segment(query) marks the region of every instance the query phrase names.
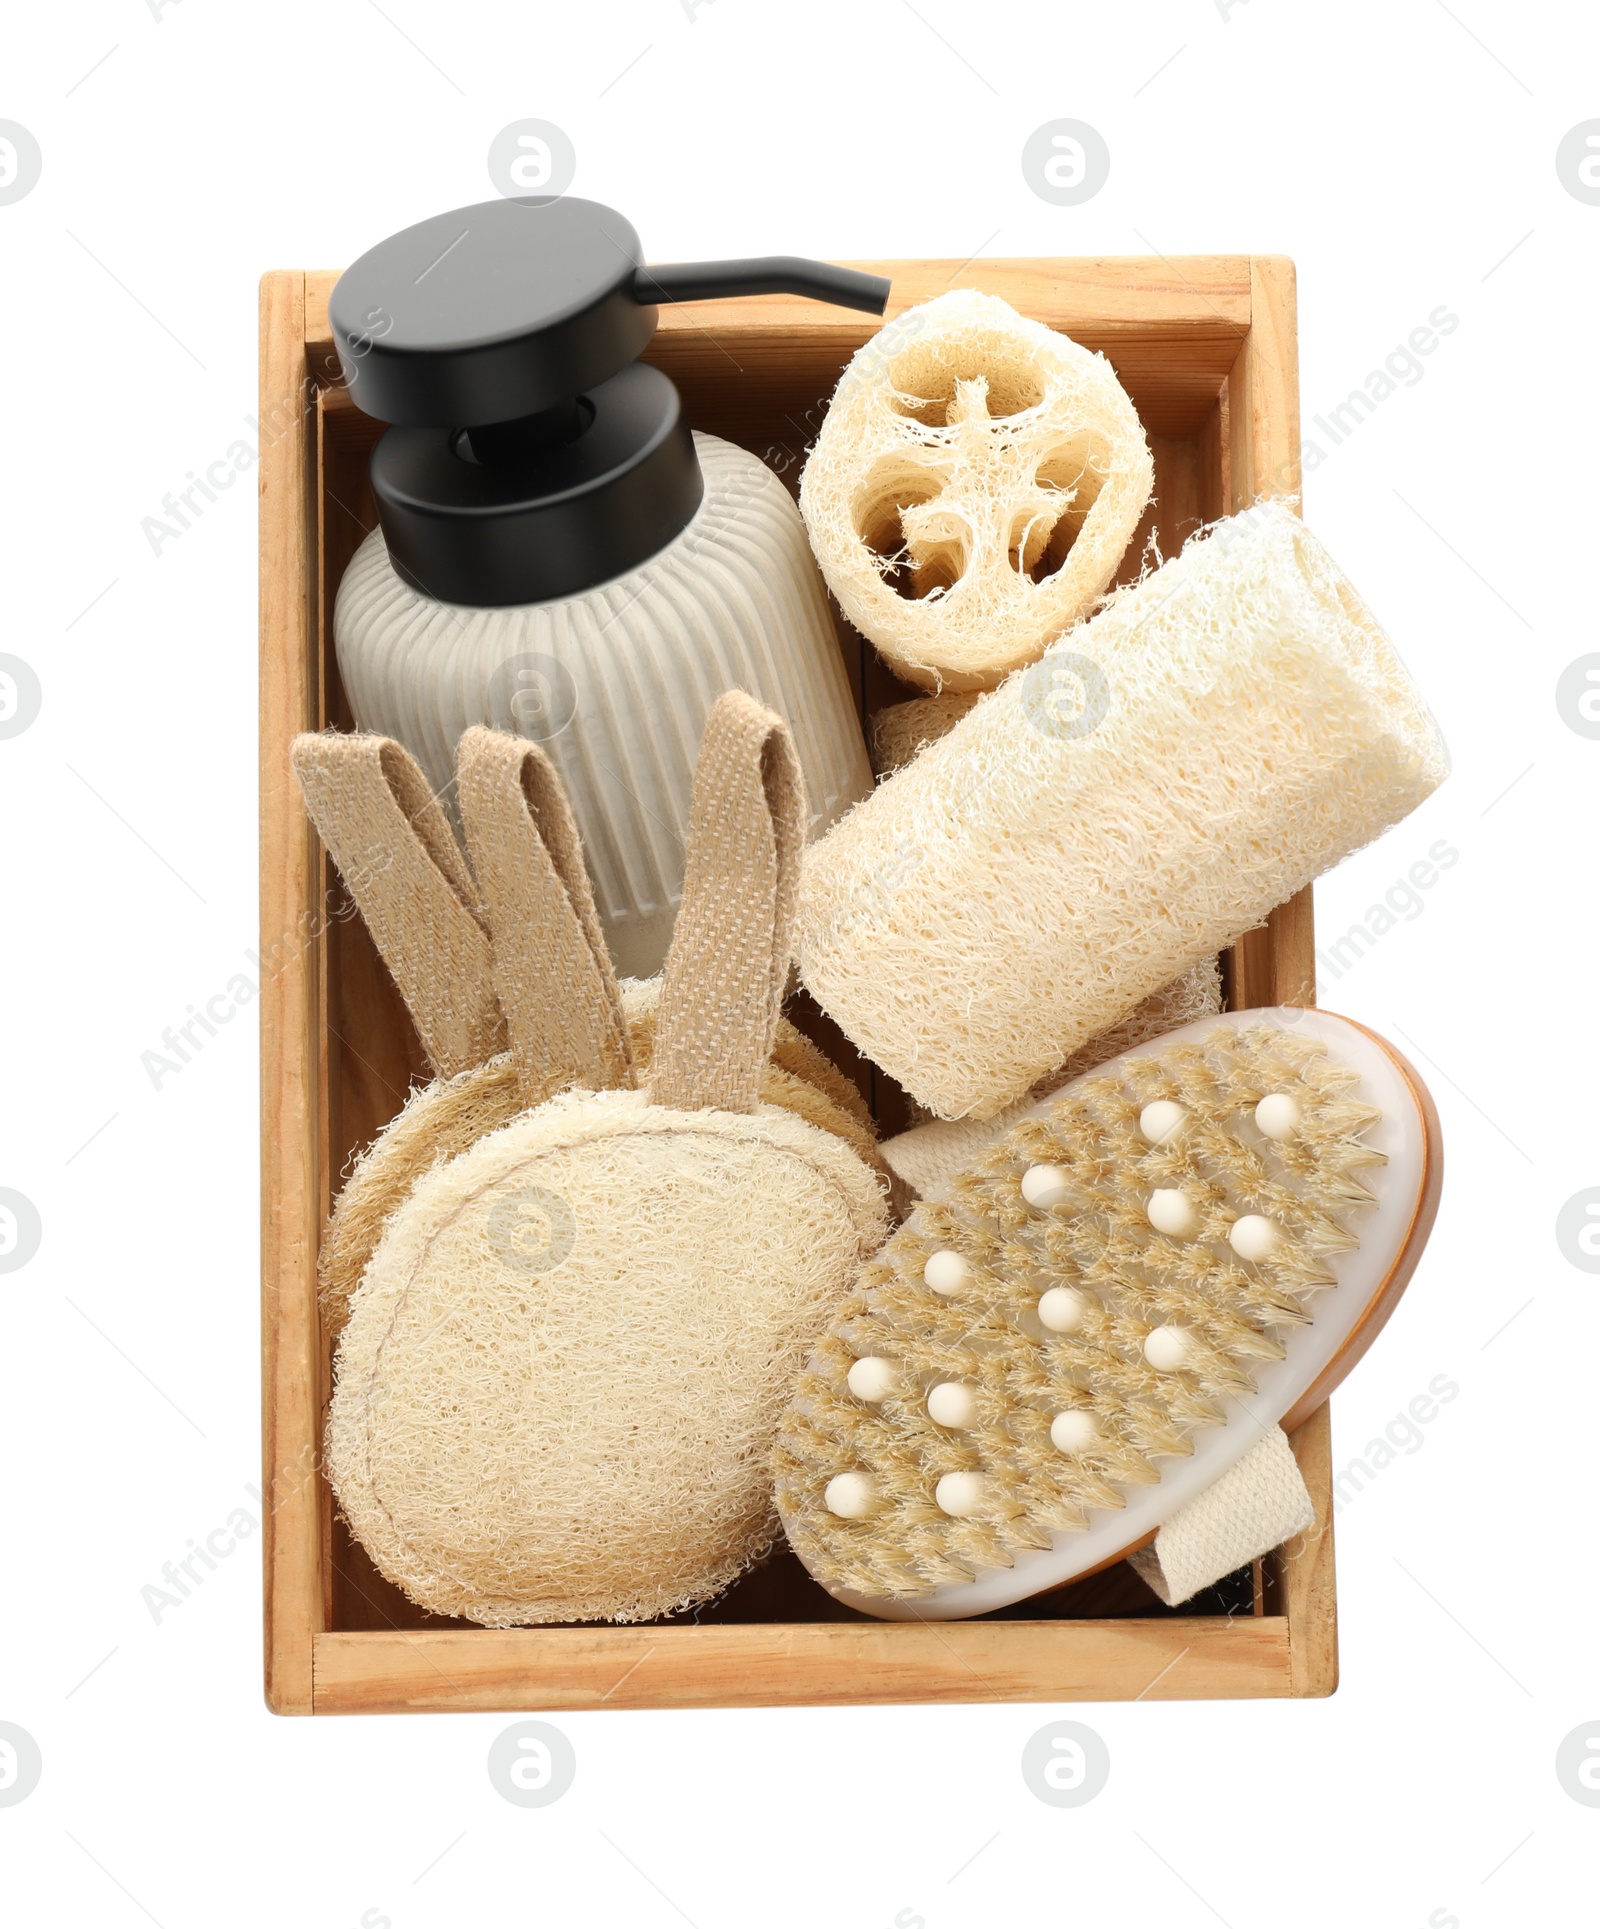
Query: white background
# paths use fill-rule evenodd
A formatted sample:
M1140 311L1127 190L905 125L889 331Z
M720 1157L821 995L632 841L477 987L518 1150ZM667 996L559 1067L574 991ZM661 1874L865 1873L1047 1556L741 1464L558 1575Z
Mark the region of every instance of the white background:
M39 1256L0 1280L0 1718L24 1725L45 1755L37 1792L0 1815L8 1920L100 1925L802 1924L911 1929L998 1922L1521 1924L1587 1919L1600 1822L1556 1781L1559 1740L1599 1714L1593 1449L1600 1284L1557 1250L1557 1210L1600 1176L1592 981L1596 744L1557 713L1558 673L1597 644L1593 608L1599 214L1558 182L1558 140L1600 109L1600 20L1591 9L1464 0L1148 0L1136 8L943 0L704 0L554 7L374 0L79 0L10 11L0 35L0 112L37 136L43 179L0 215L5 596L1 647L34 665L45 693L37 724L0 746L8 899L0 1176L43 1214ZM513 1809L489 1786L485 1754L511 1716L282 1720L261 1705L258 1542L248 1541L157 1625L140 1592L241 1505L258 1472L256 1039L248 1012L155 1090L140 1057L240 970L255 939L255 507L246 482L154 555L140 521L242 435L255 408L256 278L267 267L338 266L399 225L490 194L485 152L504 124L531 115L556 121L577 145L577 191L624 208L657 260L784 250L842 257L1285 251L1298 260L1306 433L1442 303L1461 326L1307 481L1306 513L1392 632L1443 723L1456 771L1421 813L1318 887L1322 932L1341 933L1441 837L1460 859L1323 999L1398 1038L1434 1081L1449 1144L1447 1196L1434 1243L1389 1331L1333 1407L1340 1466L1442 1373L1461 1391L1337 1521L1343 1687L1330 1702L564 1716L578 1779L554 1808ZM1110 1785L1085 1809L1045 1808L1020 1779L1025 1739L1064 1714L1090 1722L1111 1750ZM1050 207L1022 179L1025 137L1063 115L1096 125L1113 156L1108 186L1082 207Z

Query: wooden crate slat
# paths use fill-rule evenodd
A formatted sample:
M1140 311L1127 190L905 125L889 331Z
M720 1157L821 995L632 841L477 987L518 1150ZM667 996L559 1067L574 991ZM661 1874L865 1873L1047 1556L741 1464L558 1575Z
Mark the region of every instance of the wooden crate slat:
M326 1624L317 1452L320 1374L315 1269L322 1199L317 959L306 920L321 900L321 858L302 811L287 759L288 742L302 728L316 726L319 704L312 597L316 574L304 331L304 276L293 271L265 276L261 288L260 475L261 1040L263 1345L263 1450L266 1695L279 1712L310 1711L312 1641Z
M1110 357L1135 397L1150 433L1190 433L1203 421L1249 336L1254 290L1248 256L1119 259L868 262L849 264L893 277L889 316L955 287L979 287ZM803 369L807 396L794 412L803 426L803 441L814 436L833 384L849 357L882 326L878 319L787 296L761 296L662 307L658 335L644 357L683 383L711 374L727 392L728 415L715 432L749 436L751 425L768 418L774 383L787 384ZM326 304L338 274L321 270L306 276L306 338L310 361L331 380L338 379ZM734 336L738 343L736 363L725 345Z
M410 1711L827 1705L947 1701L964 1702L1252 1698L1291 1694L1292 1647L1287 1622L1279 1616L1143 1621L804 1625L722 1628L618 1628L402 1633L326 1633L316 1639L316 1708L321 1714Z

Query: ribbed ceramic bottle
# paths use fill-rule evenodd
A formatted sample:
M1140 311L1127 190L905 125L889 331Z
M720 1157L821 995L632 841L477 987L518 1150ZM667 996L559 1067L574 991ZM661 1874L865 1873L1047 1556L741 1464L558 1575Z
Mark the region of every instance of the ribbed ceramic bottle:
M399 739L449 801L456 746L464 729L479 723L539 740L552 759L572 800L613 959L622 975L651 976L664 959L682 886L692 772L706 717L724 690L739 688L780 713L793 730L808 789L811 836L819 835L873 788L856 707L825 597L798 511L782 484L752 453L699 432L693 438L706 489L697 512L672 541L631 572L569 598L521 606L473 609L431 600L399 578L378 529L360 546L339 587L333 629L340 674L357 725Z

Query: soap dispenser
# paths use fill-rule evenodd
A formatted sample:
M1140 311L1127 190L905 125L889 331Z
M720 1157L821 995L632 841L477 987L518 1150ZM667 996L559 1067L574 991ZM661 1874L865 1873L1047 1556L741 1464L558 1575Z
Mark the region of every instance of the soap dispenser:
M503 198L427 219L378 244L344 272L330 297L331 330L353 401L388 426L372 453L370 473L379 523L353 556L335 599L334 638L341 679L357 726L399 739L450 806L457 739L474 723L539 739L571 797L613 960L622 975L651 976L665 955L682 886L693 768L706 717L725 689L740 688L783 715L795 735L815 837L873 787L858 714L799 512L779 479L750 451L688 427L674 383L638 357L653 336L660 304L781 291L881 314L890 286L882 277L790 257L645 267L637 233L616 211L579 198Z

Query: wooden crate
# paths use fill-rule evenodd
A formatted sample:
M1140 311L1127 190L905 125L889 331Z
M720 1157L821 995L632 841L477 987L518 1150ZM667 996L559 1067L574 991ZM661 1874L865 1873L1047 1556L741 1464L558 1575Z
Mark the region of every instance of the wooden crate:
M395 1113L424 1062L399 1001L308 826L288 766L295 732L350 722L331 646L331 606L342 568L375 518L365 470L378 427L354 409L339 379L326 315L333 273L269 273L261 287L261 799L264 1485L271 1497L265 1535L265 1674L268 1705L281 1713L1327 1695L1336 1685L1336 1648L1327 1409L1301 1427L1293 1444L1318 1509L1314 1529L1239 1583L1179 1612L1162 1609L1125 1565L979 1622L875 1623L834 1603L782 1554L699 1615L656 1624L492 1631L422 1613L379 1576L337 1519L318 1456L331 1364L315 1301L317 1240L345 1161ZM1284 258L871 262L893 278L893 312L957 285L980 287L1109 356L1143 417L1155 455L1159 501L1148 520L1169 555L1194 525L1270 491L1299 489L1294 269ZM878 325L871 319L778 296L665 308L649 357L680 384L691 423L758 450L792 485L842 365ZM1224 976L1234 1006L1314 1000L1311 906L1306 892L1228 955ZM874 654L841 628L864 708L897 694ZM872 1090L881 1119L893 1125L895 1096L880 1076Z

